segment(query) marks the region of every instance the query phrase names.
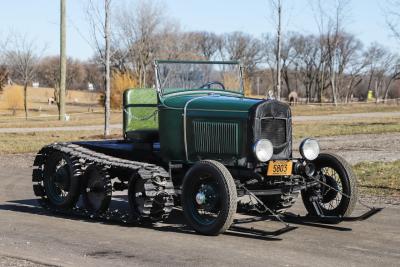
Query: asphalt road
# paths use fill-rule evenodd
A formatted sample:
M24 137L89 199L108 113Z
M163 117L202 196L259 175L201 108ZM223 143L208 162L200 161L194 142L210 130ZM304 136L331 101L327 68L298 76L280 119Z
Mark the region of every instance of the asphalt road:
M0 156L0 265L5 266L43 266L43 264L69 266L174 266L178 265L197 266L313 266L398 266L400 259L400 206L389 205L380 213L365 221L359 222L347 222L335 225L308 225L292 224L300 228L275 238L251 236L232 232L215 237L200 236L185 227L181 212L176 211L168 222L150 227L128 226L55 216L44 211L36 205L31 188L31 172L32 156L26 155ZM262 222L255 226L267 230L277 229L281 226L275 222ZM305 213L300 201L290 212ZM381 202L375 205L386 205Z

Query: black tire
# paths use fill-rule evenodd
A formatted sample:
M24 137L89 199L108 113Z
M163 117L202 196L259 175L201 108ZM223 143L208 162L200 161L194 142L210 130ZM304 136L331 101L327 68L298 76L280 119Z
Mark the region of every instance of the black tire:
M91 164L85 171L83 182L83 187L82 198L85 208L93 212L97 213L101 213L105 212L108 208L110 204L112 196L112 187L111 180L110 176L105 168L94 164Z
M356 177L351 167L347 161L338 155L331 153L321 153L314 162L316 166L316 171L322 173L326 170L332 170L333 175L337 175L336 181L329 175L324 174L325 182L335 188L341 186L340 190L350 198L346 197L323 185L321 185L323 193L323 198L318 204L324 216L350 216L354 209L358 198L358 192L357 188ZM316 192L313 192L314 188L310 188L305 191L302 191L302 199L306 209L310 215L315 216L318 214L309 198ZM341 195L339 200L335 206L332 206L332 209L325 208L324 206L334 200ZM340 184L336 183L340 180Z
M173 183L167 178L158 176L148 179L144 179L138 174L134 174L131 178L128 187L128 196L130 209L132 216L139 218L143 222L156 222L166 220L171 212L173 205L173 196L166 191L173 189Z
M145 189L145 181L137 174L135 174L130 180L128 187L128 197L130 209L131 212L134 217L139 217L145 215L144 212L144 206L146 203L147 199Z
M43 183L48 204L57 209L69 209L73 207L79 199L80 193L80 179L81 172L79 160L75 159L64 153L56 151L51 153L50 153L44 165Z
M211 160L204 160L197 163L189 169L184 178L181 200L183 211L188 224L197 232L206 235L217 235L226 231L232 224L237 207L237 192L235 183L228 169L219 162ZM197 198L202 193L204 203L199 204ZM198 212L202 209L204 210L204 215ZM206 215L206 212L214 215ZM206 216L212 216L208 220Z

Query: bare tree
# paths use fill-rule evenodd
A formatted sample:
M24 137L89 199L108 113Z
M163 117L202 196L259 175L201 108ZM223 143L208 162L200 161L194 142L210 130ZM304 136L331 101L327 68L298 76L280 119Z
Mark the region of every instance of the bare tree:
M110 111L111 79L110 59L111 57L111 28L110 24L111 12L111 6L112 0L104 0L103 7L101 7L93 2L93 0L89 0L89 6L87 10L88 19L91 29L92 40L99 55L100 60L104 67L105 100L105 115L104 132L104 136L110 136Z
M289 33L286 37L282 39L281 58L281 74L286 86L287 91L286 96L288 96L292 90L292 82L296 82L297 71L295 71L296 67L296 61L299 56L299 51L295 49L296 42L299 38L299 35L294 33ZM295 77L293 80L291 77L292 72ZM281 88L281 96L283 90Z
M389 90L392 82L400 78L400 60L398 55L391 52L377 43L372 43L364 54L364 56L367 68L368 84L368 90L373 89L375 93L376 102L379 102L380 98L386 100L388 96Z
M319 57L320 49L319 39L313 35L305 36L300 36L295 36L292 40L293 48L296 52L296 56L294 60L293 64L297 73L301 83L304 87L306 100L308 104L310 101L313 94L311 89L315 88L317 99L320 94L318 94L319 86L319 80L321 69L321 61ZM319 98L318 101L322 101Z
M139 81L139 86L143 87L147 86L147 74L157 51L158 42L157 38L160 37L163 29L162 26L165 21L165 17L163 15L163 7L152 0L139 0L134 7L121 7L117 16L117 23L118 33L124 45L131 63L134 65L135 74Z
M344 102L347 103L352 101L352 97L354 92L354 89L362 82L364 78L364 74L363 71L365 70L366 66L366 61L361 57L360 57L351 62L348 67L345 79L345 82L343 83L344 91L343 89L344 98Z
M277 79L276 70L276 47L277 43L275 41L275 37L272 35L268 34L263 37L263 63L267 64L269 68L269 74L271 75L270 80L271 80L273 85L274 85L273 88L268 88L268 90L271 89L276 89L276 77Z
M388 63L389 67L387 69L388 71L387 76L384 83L384 91L383 96L384 102L386 102L388 98L390 89L393 82L400 79L400 59L398 55L391 54L393 55L390 58Z
M12 45L12 50L7 51L6 55L8 64L12 70L12 74L15 79L19 81L23 84L24 92L24 104L25 116L28 120L28 104L27 89L29 84L33 81L35 73L37 68L37 64L40 57L40 54L37 49L35 45L33 40L29 40L26 36L15 35L15 36L11 43Z
M218 49L218 43L219 39L217 35L215 33L209 32L195 32L193 38L194 36L193 41L195 41L197 50L199 51L204 58L204 59L209 60L214 56Z
M278 100L280 99L281 95L281 87L282 83L281 78L282 74L281 70L281 66L282 38L282 0L270 0L270 6L272 10L272 17L276 20L275 24L276 30L276 49L275 53L276 71L276 96Z
M9 79L9 73L8 68L4 65L0 65L0 93L2 93L5 86Z
M394 37L400 42L400 0L386 0L386 6L384 11L386 19L387 24Z
M229 34L225 34L224 49L226 56L223 56L231 60L240 60L244 67L244 71L245 93L248 94L251 92L251 78L253 77L258 63L262 62L263 56L262 44L259 39L255 38L250 35L240 32L234 32Z
M350 0L320 1L322 0L309 0L312 8L314 11L315 19L319 30L320 36L322 67L322 76L325 71L325 67L327 67L329 72L329 80L331 89L332 101L337 106L337 96L338 92L337 85L337 74L339 70L339 45L340 35L344 32L344 28L346 13ZM324 81L324 76L321 77ZM322 81L322 86L325 84Z
M2 92L4 87L9 80L9 71L6 65L6 61L5 57L7 44L9 39L8 37L4 38L1 38L0 36L0 93Z
M60 103L60 98L59 100L60 92L60 74L60 58L57 56L51 56L42 58L38 64L36 73L36 77L42 85L54 88L54 98L56 103L59 109ZM67 58L66 81L66 95L70 88L78 89L82 88L87 85L85 83L84 85L86 73L84 65L79 61L71 58Z
M225 35L225 49L227 56L230 60L240 60L249 72L253 72L257 65L257 64L261 62L263 57L262 45L260 40L249 35L241 32L233 32Z

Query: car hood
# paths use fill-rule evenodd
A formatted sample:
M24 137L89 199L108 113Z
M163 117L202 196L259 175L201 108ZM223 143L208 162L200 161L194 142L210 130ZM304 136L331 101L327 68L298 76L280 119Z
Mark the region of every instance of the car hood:
M213 94L209 95L188 95L174 96L164 99L163 103L166 108L180 109L184 109L186 105L187 111L205 111L234 112L248 112L250 108L259 103L263 101L262 99L256 99L236 96L222 95Z

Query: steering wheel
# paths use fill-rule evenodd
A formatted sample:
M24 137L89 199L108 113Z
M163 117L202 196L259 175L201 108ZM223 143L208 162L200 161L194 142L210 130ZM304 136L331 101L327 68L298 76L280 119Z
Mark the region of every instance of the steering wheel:
M208 82L199 87L199 89L210 89L212 85L219 85L224 91L225 89L225 88L224 84L218 81L212 81Z

